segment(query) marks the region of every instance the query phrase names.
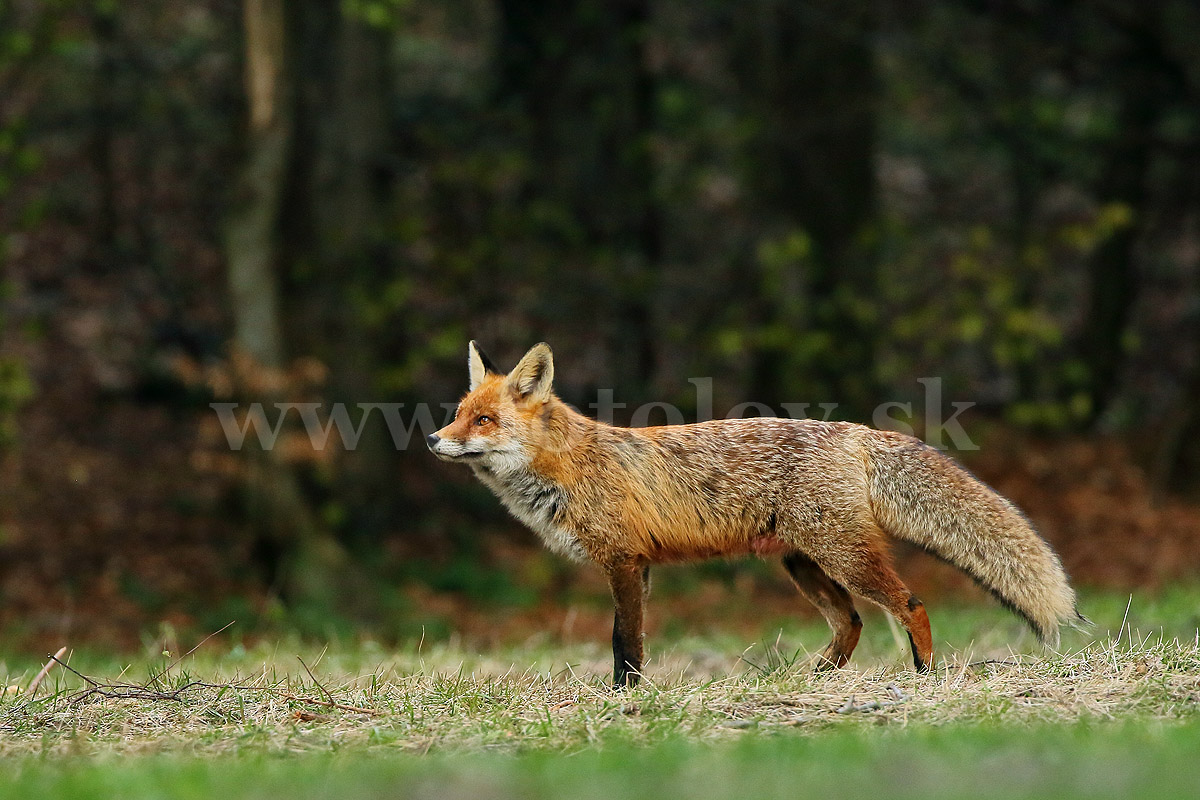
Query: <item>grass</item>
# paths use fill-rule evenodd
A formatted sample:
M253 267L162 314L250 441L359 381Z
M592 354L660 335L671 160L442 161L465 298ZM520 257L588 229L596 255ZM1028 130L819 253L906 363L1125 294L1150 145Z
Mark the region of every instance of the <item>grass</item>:
M1066 634L1061 653L1040 650L1001 609L932 607L940 665L932 675L915 675L881 615L868 616L864 640L849 670L812 674L807 651L820 649L827 637L821 626L807 623L765 630L754 641L728 633L708 637L650 640L646 685L619 695L607 690L609 656L600 642L530 642L483 654L447 641L387 649L368 641L318 647L293 639L247 646L221 635L183 659L156 652L128 661L98 653L73 653L70 671L56 667L35 699L17 690L0 696L0 794L75 797L359 797L408 795L445 797L648 796L720 797L749 792L761 797L883 793L894 796L1125 796L1151 784L1160 796L1188 793L1200 780L1200 649L1197 631L1200 587L1180 587L1151 597L1098 594L1083 598L1095 629ZM2 685L26 688L41 660L14 655L0 662Z
M11 796L87 798L191 797L230 800L259 797L356 798L430 797L456 799L569 797L585 799L689 797L697 800L743 796L765 798L885 796L891 798L955 798L1044 797L1062 798L1193 797L1200 774L1194 755L1200 747L1200 725L1169 728L1072 726L1001 730L940 728L903 733L834 733L821 737L755 737L701 747L676 740L647 749L622 743L568 756L542 751L515 757L484 753L431 755L424 758L336 754L283 759L255 755L219 760L156 756L120 764L109 761L77 761L62 765L29 762L3 780Z

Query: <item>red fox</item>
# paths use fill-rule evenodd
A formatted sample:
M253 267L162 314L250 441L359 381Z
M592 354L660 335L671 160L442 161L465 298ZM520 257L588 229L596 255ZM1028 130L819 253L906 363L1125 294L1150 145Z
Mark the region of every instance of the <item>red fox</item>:
M913 437L844 422L759 417L641 428L617 428L584 416L560 400L552 391L554 371L551 348L543 342L532 347L509 374L504 374L471 342L468 349L469 389L450 424L427 437L428 448L440 459L468 464L480 480L552 550L576 560L593 562L607 573L615 606L613 638L615 686L636 685L643 665L643 610L649 591L649 565L735 555L779 556L799 592L816 606L834 632L817 662L819 670L846 665L859 639L862 624L850 593L880 605L907 628L915 669L926 672L934 662L930 627L925 608L894 572L886 536L911 542L962 570L1023 619L1044 643L1057 644L1060 622L1077 620L1076 598L1058 557L1016 507L946 456Z

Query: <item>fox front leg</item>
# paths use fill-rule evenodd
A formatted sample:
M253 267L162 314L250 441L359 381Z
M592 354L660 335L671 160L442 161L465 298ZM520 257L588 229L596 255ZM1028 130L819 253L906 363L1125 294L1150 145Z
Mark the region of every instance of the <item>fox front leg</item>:
M634 563L622 563L609 569L608 573L615 609L612 640L614 659L614 688L632 687L638 683L643 661L643 618L645 598L648 593L648 568Z

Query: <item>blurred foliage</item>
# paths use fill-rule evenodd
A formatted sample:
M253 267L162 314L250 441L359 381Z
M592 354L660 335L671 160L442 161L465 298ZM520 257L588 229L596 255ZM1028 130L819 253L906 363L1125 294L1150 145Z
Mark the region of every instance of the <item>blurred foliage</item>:
M23 405L34 397L34 388L27 370L17 358L0 358L0 447L11 444L17 437L17 414Z

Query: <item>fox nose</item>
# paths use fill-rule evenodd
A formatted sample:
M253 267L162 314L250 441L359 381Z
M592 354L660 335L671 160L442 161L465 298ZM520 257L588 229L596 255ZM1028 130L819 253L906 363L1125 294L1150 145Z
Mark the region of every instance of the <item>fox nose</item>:
M440 441L440 437L435 433L429 434L426 438L427 444L430 449L434 448L439 441Z

